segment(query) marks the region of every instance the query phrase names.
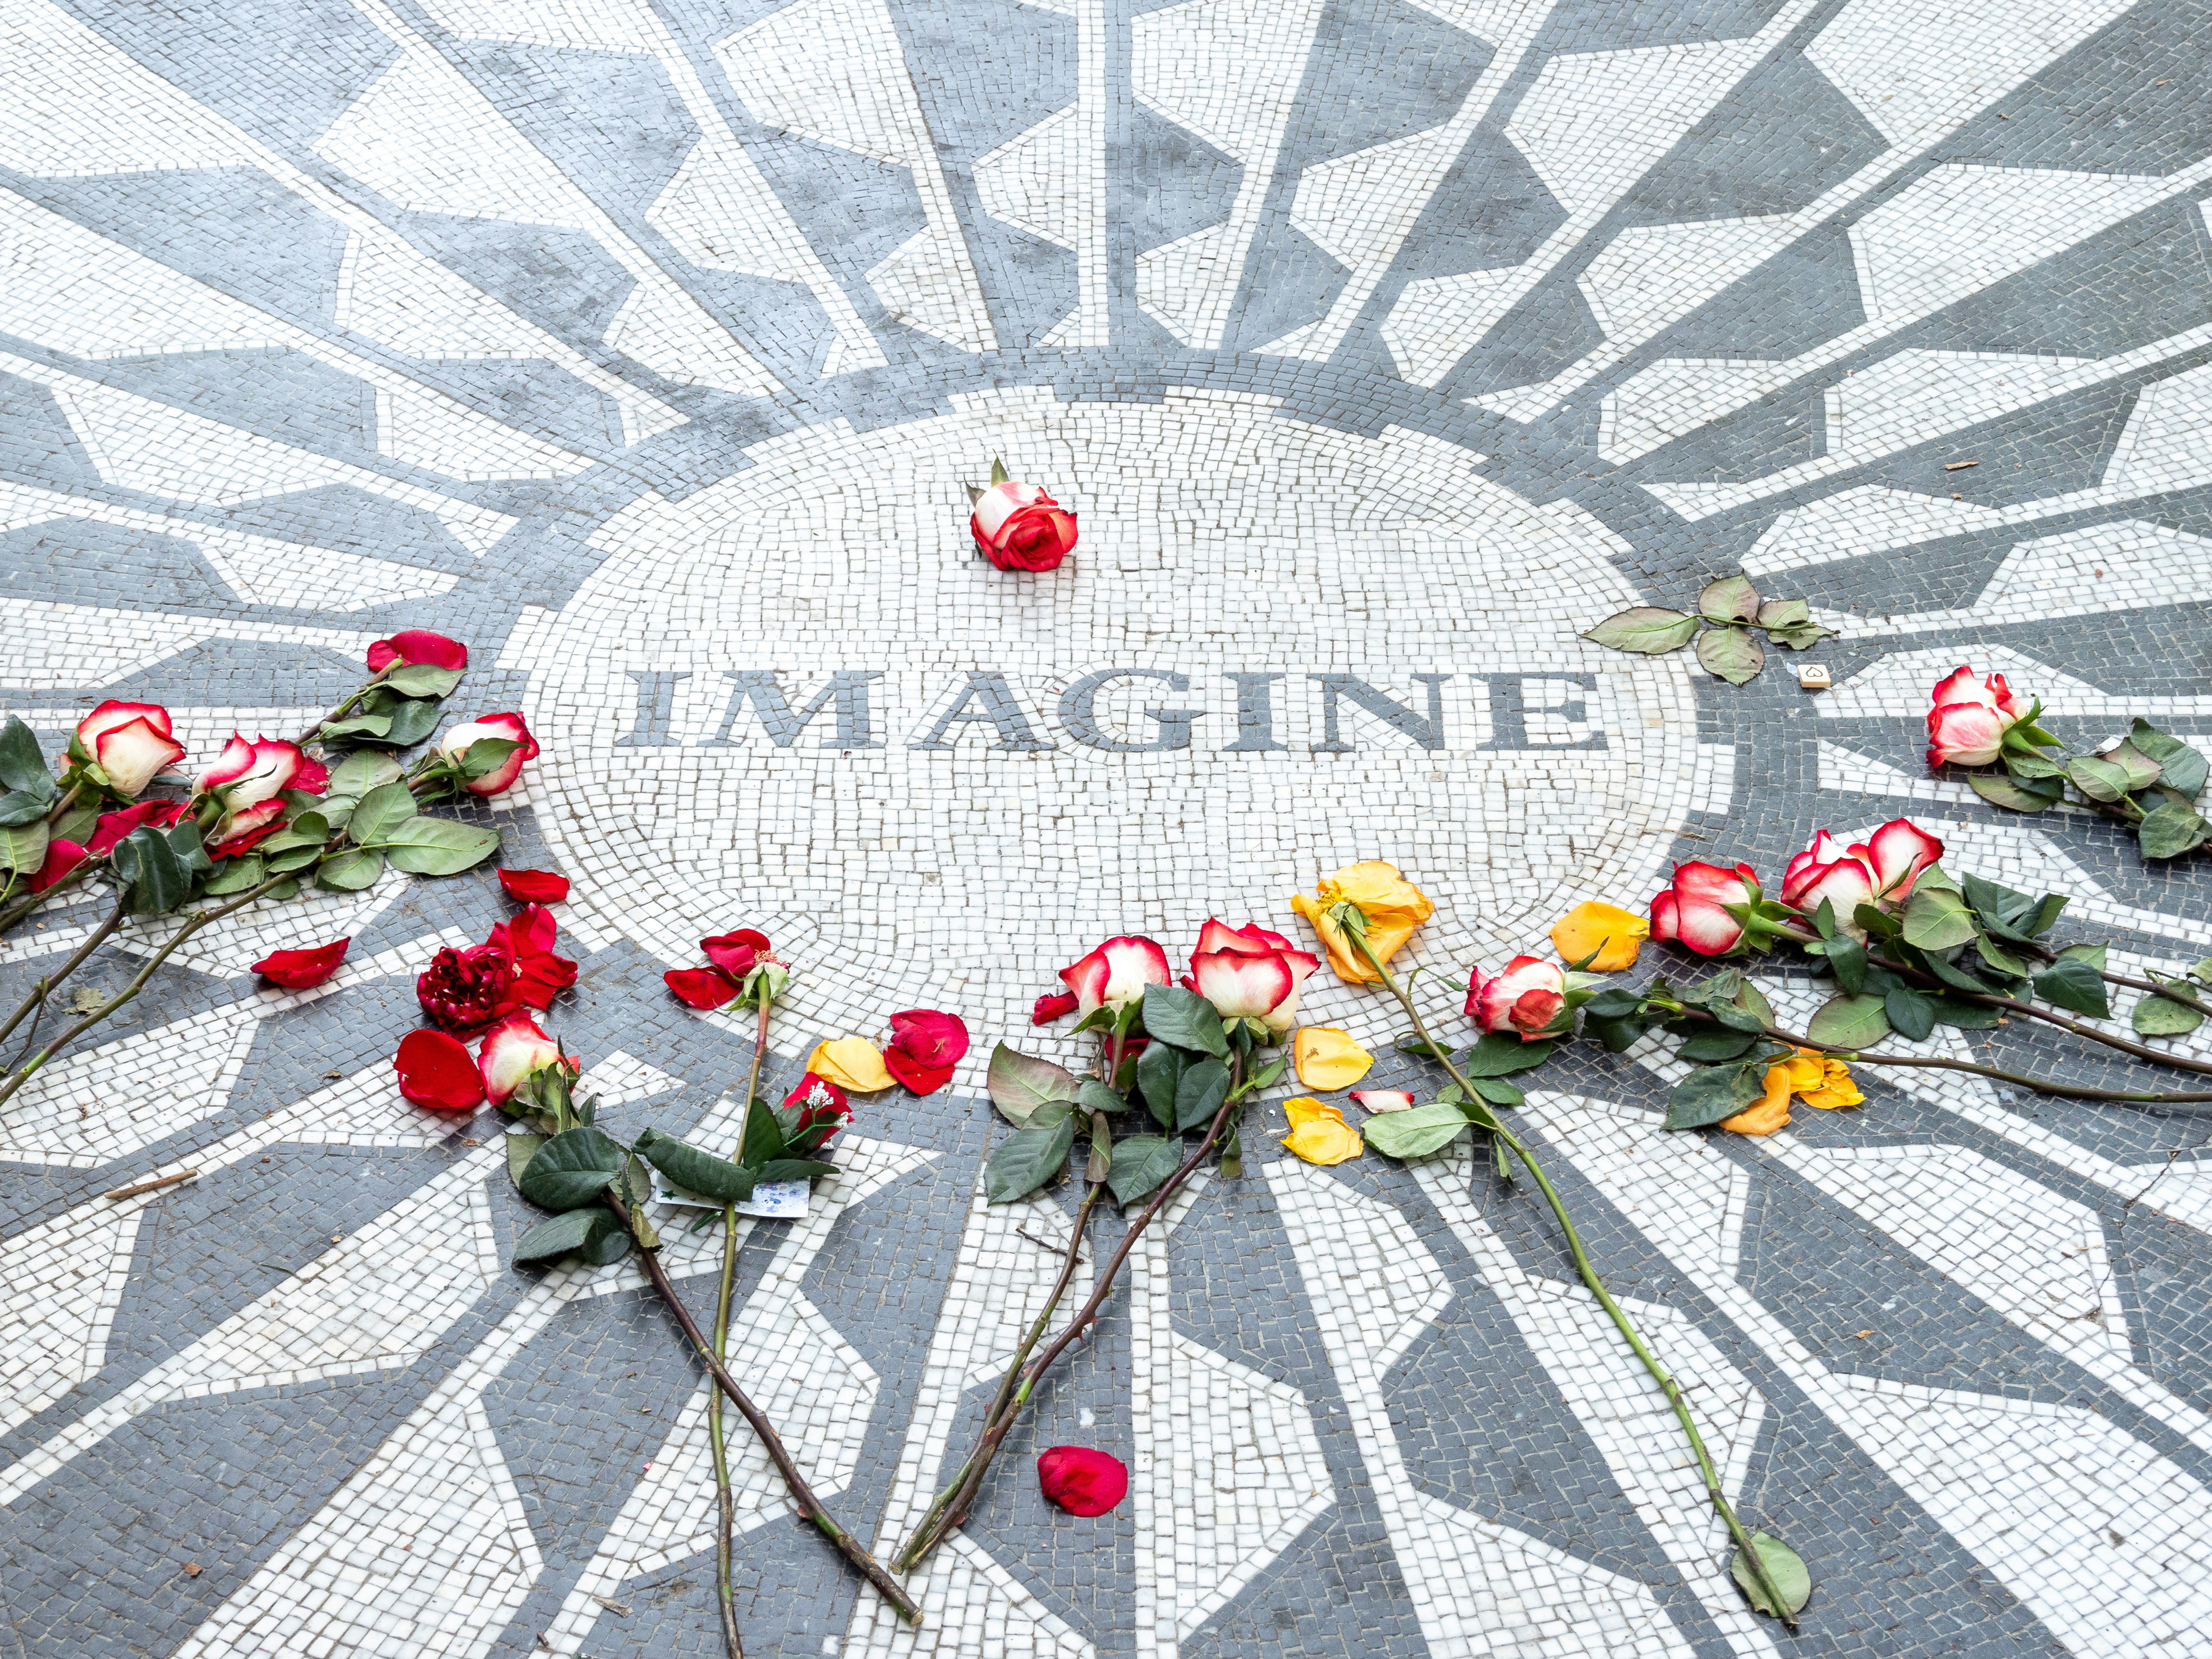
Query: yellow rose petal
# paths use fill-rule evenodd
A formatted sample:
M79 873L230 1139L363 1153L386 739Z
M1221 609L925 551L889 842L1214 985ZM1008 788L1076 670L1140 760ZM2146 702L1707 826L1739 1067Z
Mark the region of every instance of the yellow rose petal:
M1828 1059L1824 1061L1824 1075L1818 1087L1799 1090L1800 1097L1809 1105L1822 1109L1838 1109L1863 1104L1865 1098L1852 1079L1847 1066L1842 1061Z
M1373 1056L1352 1040L1345 1032L1335 1029L1307 1027L1298 1030L1293 1043L1294 1066L1301 1084L1309 1088L1331 1091L1347 1088L1364 1076L1374 1063Z
M1364 1139L1345 1122L1340 1109L1309 1097L1296 1097L1284 1103L1292 1132L1279 1143L1298 1158L1311 1164L1327 1165L1340 1164L1361 1154Z
M1786 1092L1778 1100L1771 1093L1767 1097L1741 1113L1720 1121L1718 1127L1737 1133L1753 1136L1766 1135L1786 1127L1790 1123L1789 1100Z
M875 1093L892 1088L894 1081L884 1064L881 1052L865 1039L855 1036L819 1042L808 1058L806 1069L843 1089L860 1093Z
M1344 867L1317 882L1317 896L1293 895L1291 906L1314 927L1327 949L1331 969L1347 983L1377 982L1379 977L1364 957L1327 915L1339 902L1350 902L1368 918L1367 945L1377 961L1385 963L1433 913L1434 904L1388 862L1370 860Z
M1576 963L1594 951L1598 953L1585 964L1585 972L1621 972L1635 965L1642 942L1650 935L1649 920L1613 905L1589 900L1575 907L1556 923L1549 934L1563 963Z

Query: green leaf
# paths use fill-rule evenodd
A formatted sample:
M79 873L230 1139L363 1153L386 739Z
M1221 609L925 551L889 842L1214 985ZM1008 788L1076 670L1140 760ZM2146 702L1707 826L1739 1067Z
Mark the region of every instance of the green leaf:
M403 821L385 832L384 842L392 866L410 873L432 876L448 876L469 869L491 855L500 847L500 832L441 818L419 816Z
M550 1139L532 1157L517 1183L525 1197L547 1209L567 1211L592 1203L622 1169L626 1154L619 1146L594 1127L584 1126L567 1130Z
M1740 1059L1762 1040L1759 1035L1731 1029L1701 1026L1684 1041L1676 1052L1679 1059L1694 1064L1718 1064Z
M1830 1000L1811 1018L1807 1034L1814 1042L1858 1050L1873 1046L1889 1034L1891 1029L1883 998L1869 995L1842 995Z
M2212 826L2191 806L2170 799L2154 808L2137 826L2140 848L2144 858L2157 860L2171 859L2199 848L2212 831Z
M303 871L315 863L321 854L319 846L295 848L268 856L267 867L271 873L295 873Z
M1934 1013L1936 1023L1954 1029L1973 1030L1995 1029L2000 1023L2000 1011L1981 1005L1966 1003L1941 997L1933 1000Z
M508 1133L503 1139L509 1178L519 1187L522 1173L531 1158L549 1137L537 1133L519 1131Z
M1739 1550L1731 1561L1731 1575L1756 1609L1777 1617L1793 1617L1807 1604L1812 1586L1809 1573L1802 1559L1785 1544L1762 1530L1752 1534L1751 1544L1784 1606L1774 1607L1759 1586L1760 1583Z
M1882 1004L1887 1018L1898 1033L1911 1041L1923 1041L1931 1034L1935 1018L1934 1000L1911 988L1899 986L1887 991Z
M2000 773L1972 772L1966 777L1970 787L1982 799L2003 809L2026 813L2040 812L2057 804L2063 797L2063 788L2055 780L2046 783L2023 783Z
M344 798L356 801L386 784L399 781L404 775L400 763L391 756L369 750L352 752L331 769L326 792L327 798Z
M1741 685L1755 677L1764 666L1765 653L1761 642L1747 630L1735 628L1723 628L1706 630L1697 641L1696 653L1701 665L1710 672L1732 684Z
M1516 1085L1497 1079L1470 1078L1469 1085L1483 1100L1491 1103L1510 1108L1521 1106L1526 1100L1525 1092Z
M631 1237L609 1208L596 1205L558 1215L536 1226L517 1242L513 1260L517 1264L536 1261L554 1260L574 1254L602 1266L620 1259L630 1248Z
M471 781L481 778L499 769L522 745L515 740L504 738L481 738L471 743L458 759L457 765L463 778Z
M1469 1127L1469 1118L1458 1104L1438 1103L1417 1106L1407 1110L1371 1115L1359 1127L1368 1146L1395 1159L1412 1160L1431 1156L1452 1145Z
M1768 601L1759 606L1755 619L1761 627L1771 629L1789 629L1800 628L1810 623L1809 603L1804 599Z
M258 854L251 854L240 857L223 860L213 874L202 885L202 892L208 896L224 896L244 891L260 884L266 877L265 865Z
M1697 607L1706 618L1716 621L1752 622L1759 617L1761 601L1749 579L1739 574L1711 582L1700 592Z
M1903 916L1902 936L1905 942L1923 951L1941 951L1972 941L1978 930L1973 914L1960 892L1923 883L1917 885Z
M1583 1008L1587 1015L1602 1018L1620 1018L1636 1013L1641 1006L1641 1000L1636 992L1619 986L1609 986L1592 995Z
M1613 650L1640 654L1663 654L1682 647L1701 630L1698 617L1662 607L1637 607L1611 615L1582 636Z
M2065 766L2065 775L2090 799L2106 803L2116 801L2129 792L2129 772L2124 767L2111 760L2094 756L2070 760Z
M1551 1039L1523 1043L1518 1038L1499 1033L1484 1035L1461 1060L1459 1068L1469 1079L1504 1076L1539 1066L1550 1057L1557 1044Z
M757 1181L767 1177L732 1161L711 1154L648 1127L640 1133L635 1144L636 1152L678 1188L725 1206L750 1200Z
M359 890L373 885L382 875L386 867L386 855L380 851L353 849L341 853L320 866L317 878L318 886L342 891Z
M1862 902L1854 906L1854 922L1871 937L1887 940L1897 939L1903 929L1898 919L1872 904Z
M1827 959L1838 985L1846 994L1857 994L1863 991L1868 966L1867 951L1856 941L1840 933L1827 943Z
M1995 972L2015 980L2026 977L2028 972L2028 965L2025 961L2003 949L1988 936L1981 936L1975 940L1977 953L1986 965Z
M416 816L416 801L404 781L397 781L378 786L361 797L352 813L348 828L349 838L360 847L382 842L392 830Z
M2082 959L2063 956L2046 970L2035 975L2033 981L2037 996L2056 1006L2100 1019L2109 1018L2110 1009L2105 985L2096 969Z
M2198 1028L2206 1016L2199 1007L2186 1006L2165 996L2145 994L2136 1005L2130 1022L2135 1031L2141 1035L2157 1036L2184 1035Z
M2066 947L2057 952L2060 959L2076 959L2085 962L2101 974L2108 965L2109 945L2105 943L2084 943Z
M1142 1012L1145 1030L1152 1038L1219 1058L1226 1055L1227 1046L1219 1014L1204 997L1182 987L1149 985L1144 993Z
M392 724L392 718L390 714L362 713L351 715L343 720L324 722L318 733L319 741L327 744L342 743L349 737L379 739L387 737Z
M388 718L389 727L381 736L362 733L365 740L384 747L405 748L422 741L436 728L440 717L440 704L435 699L413 700L392 700L387 708L377 711Z
M9 791L36 794L43 792L50 801L58 790L33 731L18 717L11 714L0 729L0 785Z
M51 807L52 798L27 791L16 790L0 796L0 827L13 827L43 819Z
M1107 1184L1118 1202L1125 1206L1156 1190L1180 1166L1183 1145L1179 1139L1153 1135L1137 1135L1115 1141Z
M1449 1057L1448 1050L1414 1036L1406 1035L1396 1039L1395 1047L1402 1053L1418 1057L1442 1060Z
M189 860L180 856L175 846L161 831L143 825L118 842L110 854L116 873L131 885L131 912L140 915L162 915L173 910L189 898L194 873Z
M1185 1052L1164 1042L1153 1042L1137 1062L1136 1085L1154 1120L1164 1128L1171 1129L1176 1126L1176 1092L1188 1062Z
M2106 763L2119 768L2125 781L2125 793L2132 795L2161 781L2162 769L2158 762L2136 747L2131 741L2124 740L2100 757Z
M1641 1018L1585 1018L1583 1032L1585 1036L1599 1042L1607 1052L1620 1054L1632 1047L1644 1034L1646 1026Z
M742 1143L738 1149L738 1163L756 1172L787 1155L787 1143L781 1119L763 1103L757 1101L753 1109L744 1115Z
M1036 1123L1018 1130L993 1151L987 1164L986 1197L994 1203L1018 1201L1062 1177L1075 1137L1073 1115L1048 1127Z
M379 684L408 698L441 697L450 693L462 678L462 671L422 664L408 663L390 671Z
M2162 732L2139 718L2134 720L2129 741L2137 750L2160 766L2160 782L2193 799L2203 791L2212 766L2202 751L2183 740Z
M0 828L0 871L11 870L34 873L44 863L49 842L48 828L41 819L21 826Z
M1288 1065L1285 1059L1279 1057L1262 1066L1246 1078L1232 1092L1232 1097L1237 1098L1272 1087L1285 1073Z
M1221 1060L1206 1059L1188 1066L1182 1073L1176 1090L1175 1128L1178 1133L1209 1123L1225 1100L1231 1082L1230 1070Z
M1709 1126L1740 1113L1764 1097L1763 1066L1741 1063L1722 1066L1699 1067L1679 1081L1670 1093L1665 1127L1669 1129L1689 1129Z
M817 1180L836 1173L836 1165L824 1161L787 1158L769 1160L758 1170L757 1180L766 1182Z
M1039 1106L1051 1101L1071 1102L1079 1092L1079 1079L1063 1068L1044 1059L1024 1054L1002 1041L994 1049L988 1073L988 1091L995 1107L1017 1128L1025 1126ZM1157 1045L1142 1058L1147 1062L1159 1049Z

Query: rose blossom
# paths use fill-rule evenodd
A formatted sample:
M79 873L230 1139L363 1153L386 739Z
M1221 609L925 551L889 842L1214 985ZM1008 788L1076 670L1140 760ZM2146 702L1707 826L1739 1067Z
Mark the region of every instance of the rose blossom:
M2014 699L2002 674L1993 674L1978 686L1970 666L1962 665L1933 689L1927 721L1929 740L1927 760L1930 767L1950 763L1976 767L1995 761L2002 751L2004 736L2027 713Z
M766 1000L773 1001L787 981L785 965L774 953L770 939L758 930L743 927L730 933L702 939L699 945L712 964L708 968L672 970L664 974L664 981L672 994L691 1008L705 1012L721 1007L742 994L750 976L759 973L767 975Z
M409 1033L400 1042L395 1060L401 1094L410 1103L436 1109L471 1110L484 1100L483 1076L463 1044L443 1031L419 1030Z
M521 902L548 904L565 902L568 896L571 884L566 877L553 872L501 868L497 874L502 891L508 899Z
M252 970L283 988L289 990L307 989L327 981L343 963L350 941L349 936L312 949L278 950L252 964Z
M214 762L193 782L194 796L218 793L227 812L233 813L271 801L289 789L319 795L328 787L328 771L295 743L259 737L251 741L235 732Z
M1513 957L1500 974L1487 977L1478 964L1471 971L1464 1012L1486 1033L1516 1033L1524 1043L1539 1039L1565 1010L1565 975L1560 967L1543 959L1525 955Z
M1660 942L1680 942L1700 955L1720 956L1736 949L1746 927L1723 907L1754 903L1762 896L1755 872L1749 865L1739 864L1731 870L1698 861L1679 864L1672 886L1654 897L1650 904L1651 939Z
M510 739L518 745L499 766L478 777L466 780L463 785L468 793L484 798L501 794L515 783L526 762L536 758L540 750L520 713L509 712L489 715L450 729L438 743L437 750L448 762L458 768L470 746L481 739Z
M1279 1036L1295 1023L1304 982L1320 964L1318 957L1295 947L1285 937L1251 923L1236 930L1211 917L1202 927L1185 984L1207 999L1224 1018L1261 1018L1271 1032Z
M204 849L211 860L240 856L284 827L285 804L280 800L270 800L239 811L226 813L208 838Z
M1085 1017L1103 1006L1119 1009L1141 998L1147 985L1169 985L1172 981L1164 951L1154 940L1139 936L1119 936L1110 939L1072 965L1060 970L1059 976L1077 997L1077 1006Z
M785 1155L801 1158L815 1156L850 1121L853 1111L843 1089L810 1071L786 1097L780 1118L788 1126L785 1131Z
M439 1026L455 1032L472 1033L519 1008L517 964L504 944L487 943L461 950L447 947L440 950L416 981L417 999L425 1016Z
M508 1017L485 1036L478 1049L478 1064L486 1096L494 1105L506 1103L533 1073L562 1062L558 1044L526 1014L518 1012ZM572 1060L568 1062L573 1075L579 1068Z
M371 673L380 674L396 664L414 664L459 671L467 667L468 655L466 645L427 629L406 629L370 645L366 654L366 664Z
M957 1015L937 1011L913 1010L893 1013L889 1019L894 1036L884 1051L884 1065L896 1080L917 1095L929 1095L946 1086L969 1046L969 1033Z
M765 961L773 959L771 940L757 929L745 928L726 934L702 939L700 943L702 951L716 968L740 981Z
M1793 856L1787 868L1780 895L1782 902L1809 915L1817 911L1824 899L1829 902L1838 921L1856 936L1863 933L1850 921L1861 903L1899 903L1909 896L1921 873L1942 858L1943 843L1902 817L1885 824L1863 842L1843 847L1826 829L1820 831L1810 848Z
M971 517L971 533L979 549L999 569L1032 572L1048 571L1058 566L1079 539L1075 514L1066 511L1038 486L1012 480L994 485L977 498Z
M161 770L183 758L186 750L173 740L169 713L158 705L107 700L100 704L76 726L76 740L106 777L114 794L135 799Z

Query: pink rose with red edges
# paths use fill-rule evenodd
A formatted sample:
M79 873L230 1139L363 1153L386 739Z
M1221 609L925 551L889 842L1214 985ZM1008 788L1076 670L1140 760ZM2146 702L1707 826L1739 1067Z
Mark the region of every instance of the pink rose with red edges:
M1827 830L1820 830L1811 848L1795 854L1788 865L1780 894L1782 902L1811 915L1825 900L1830 903L1838 925L1860 939L1865 932L1852 921L1859 904L1893 907L1908 898L1918 877L1942 856L1943 842L1901 817L1881 827L1865 842L1843 847Z
M1237 929L1211 917L1202 927L1184 986L1205 997L1224 1019L1260 1019L1274 1036L1287 1031L1295 1022L1304 983L1320 964L1318 957L1297 948L1284 936L1251 923Z
M992 564L1001 570L1041 572L1055 568L1078 542L1076 515L1065 510L1039 486L1017 481L997 482L976 499L971 518L971 534L979 549Z
M453 769L455 779L466 792L484 799L503 793L517 781L525 763L538 757L540 750L520 712L507 712L487 715L450 729L435 745L440 757ZM469 749L479 740L510 741L517 746L494 767L474 777L467 776L463 766Z
M285 805L281 797L286 790L320 795L328 785L328 770L294 742L260 737L250 741L235 732L215 761L193 782L194 797L214 796L224 808L222 817L207 839L206 850L212 859L241 854L284 826Z
M100 769L109 793L125 799L135 799L161 771L185 757L185 750L173 738L169 712L161 706L110 700L101 702L77 725L72 748Z
M1086 1017L1103 1006L1118 1009L1141 999L1147 985L1170 985L1172 981L1166 953L1156 941L1139 936L1118 936L1106 941L1072 965L1060 970L1059 975L1074 998L1073 1008Z
M1672 886L1654 896L1650 905L1651 937L1655 941L1679 942L1702 956L1722 956L1737 950L1746 935L1746 922L1729 908L1756 904L1763 896L1754 870L1745 863L1730 870L1697 860L1678 865Z
M1487 976L1478 964L1471 971L1464 1012L1483 1032L1516 1035L1525 1043L1553 1033L1567 1006L1567 977L1559 964L1526 955L1513 957L1500 974Z
M1927 722L1929 741L1927 759L1931 767L1948 763L1972 767L1990 763L2002 755L2006 734L2030 713L2014 700L2002 675L1996 673L1977 684L1972 669L1963 665L1934 688Z

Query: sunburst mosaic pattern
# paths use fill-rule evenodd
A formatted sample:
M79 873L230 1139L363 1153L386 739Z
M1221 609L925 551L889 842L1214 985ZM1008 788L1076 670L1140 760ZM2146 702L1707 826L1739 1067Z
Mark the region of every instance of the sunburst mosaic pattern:
M981 1060L1001 1036L1072 1061L1077 1044L1024 1023L1054 969L1115 931L1187 945L1207 915L1289 927L1288 895L1351 858L1390 858L1440 901L1413 955L1444 977L1528 947L1578 898L1640 904L1675 858L1778 865L1812 836L1911 813L1982 875L2076 896L2066 926L2139 974L2212 951L2212 879L2069 815L2013 818L1921 764L1925 688L1962 659L2005 672L2092 742L2140 714L2212 743L2212 228L2211 14L2194 0L230 0L211 6L0 0L0 702L54 744L101 696L164 702L196 757L236 729L294 731L355 685L362 647L403 625L467 639L475 664L453 713L526 708L545 753L494 814L513 863L569 873L562 934L584 972L550 1016L620 1127L726 1133L746 1033L661 991L699 934L757 922L799 964L769 1070L907 1006L957 1009L980 1040L950 1095L876 1099L805 1219L755 1223L741 1261L740 1365L840 1514L887 1549L924 1507L1054 1274L1067 1205L983 1203ZM852 1589L751 1450L738 1465L739 1607L749 1651L799 1656L2191 1656L2212 1647L2212 1122L2033 1099L1926 1073L1758 1144L1657 1128L1674 1062L1658 1048L1553 1061L1524 1109L1606 1272L1689 1390L1735 1501L1807 1558L1817 1585L1796 1634L1748 1612L1663 1403L1627 1359L1532 1200L1462 1161L1307 1167L1255 1125L1245 1176L1182 1201L1034 1415L966 1531L916 1578L920 1633ZM635 1267L519 1273L499 1125L405 1106L388 1070L422 964L503 913L488 877L430 885L397 874L204 933L136 1012L0 1108L0 1604L24 1659L678 1655L716 1651L703 1392ZM1834 690L1598 652L1579 629L1735 568L1814 603ZM971 556L964 501L998 453L1079 513L1084 539L1059 572L1008 578ZM1102 1445L1133 1468L1129 1502L1091 1521L1047 1506L1027 1460L1058 1442ZM89 933L94 907L54 904L0 945L0 990L12 999ZM260 955L348 933L349 966L310 993L259 986ZM1386 1050L1396 1028L1374 1000L1316 981L1307 1012ZM672 1246L669 1270L700 1301L716 1261L702 1237ZM126 931L86 971L113 986L155 946ZM1801 1016L1817 993L1777 966L1768 994ZM2060 1051L2008 1031L1997 1052L2057 1066Z

